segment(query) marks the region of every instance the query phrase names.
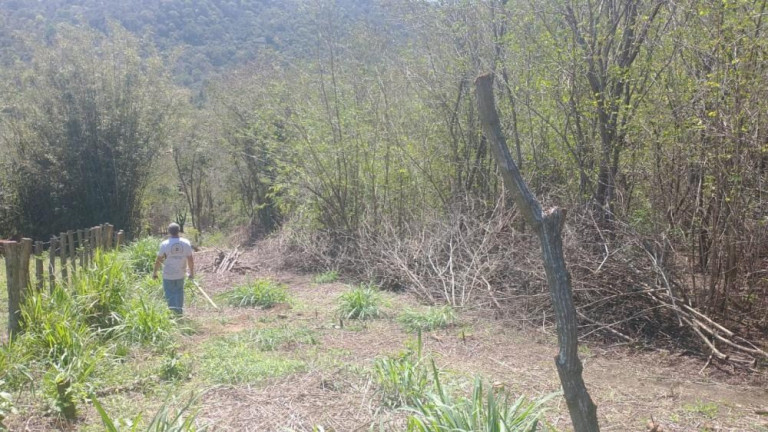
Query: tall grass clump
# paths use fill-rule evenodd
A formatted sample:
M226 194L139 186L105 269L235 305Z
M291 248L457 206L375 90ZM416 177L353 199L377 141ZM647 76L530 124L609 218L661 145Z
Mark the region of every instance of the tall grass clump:
M408 309L403 312L398 318L398 322L402 325L409 331L430 331L451 326L456 323L456 314L453 308L449 306L441 307L429 307L425 312L421 312Z
M161 349L171 343L176 328L169 310L165 304L142 297L135 297L130 301L129 306L124 312L122 322L118 331L120 337L126 341L148 345Z
M125 255L133 271L140 275L148 275L152 273L159 248L160 240L154 237L144 237L130 244L125 250Z
M373 369L373 376L379 388L383 404L388 407L393 408L404 406L413 406L418 404L419 399L423 397L430 385L429 373L418 358L411 353L395 357L380 358L375 361Z
M437 369L433 363L433 375L435 390L423 398L415 401L413 412L416 414L409 417L406 431L412 432L531 432L539 430L541 416L543 412L543 405L549 398L544 398L531 401L523 397L511 400L506 392L495 392L493 388L486 389L479 378L475 380L472 394L468 397L454 398L445 390L440 382Z
M344 293L339 297L338 302L337 313L341 318L350 319L358 319L362 320L376 318L382 316L381 305L382 299L374 285L363 285L352 289Z
M120 313L126 308L126 299L132 280L124 262L116 253L97 250L93 259L93 265L86 269L78 269L73 276L70 289L74 291L74 297L88 324L102 330L107 330L117 325L120 321Z
M237 287L231 291L223 294L223 297L227 303L233 306L244 307L255 307L270 308L276 304L288 302L289 298L287 290L285 286L269 279L258 279Z

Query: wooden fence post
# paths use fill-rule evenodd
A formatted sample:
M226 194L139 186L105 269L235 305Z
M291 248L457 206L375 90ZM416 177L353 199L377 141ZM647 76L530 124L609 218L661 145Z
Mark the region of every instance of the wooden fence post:
M102 230L101 226L96 226L95 228L94 226L95 234L95 249L103 249Z
M66 233L62 232L59 235L59 251L61 270L60 269L61 277L61 283L66 284L68 280L67 259L67 237Z
M34 249L36 268L36 288L38 292L42 292L44 285L44 269L42 253L43 253L43 241L36 241L35 244Z
M30 283L30 259L33 247L33 240L29 238L22 238L21 244L20 267L21 271L19 280L21 295L21 301L23 302L29 289Z
M116 240L116 248L118 249L123 245L124 241L124 232L123 230L119 230L117 233Z
M55 278L56 280L55 271L55 262L57 243L57 238L54 236L52 236L50 241L49 254L49 288L50 292L53 292L55 285Z
M109 224L105 224L105 249L107 250L111 250L113 245L114 227L113 225Z
M68 256L69 256L71 260L70 264L72 268L73 277L76 269L76 263L77 259L75 239L74 233L71 229L67 233L67 239L69 250Z
M2 241L3 250L5 259L8 297L8 334L12 337L21 329L21 316L20 312L21 294L19 288L19 268L20 262L19 258L20 250L20 246L17 242L11 241Z
M77 239L78 252L79 264L81 268L85 269L85 257L84 238L83 231L84 230L80 229L76 231Z

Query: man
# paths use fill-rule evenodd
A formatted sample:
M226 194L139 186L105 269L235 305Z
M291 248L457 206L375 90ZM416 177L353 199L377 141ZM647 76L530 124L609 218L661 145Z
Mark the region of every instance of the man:
M178 315L183 314L183 298L186 267L189 266L189 279L194 278L194 269L193 248L188 240L179 237L180 227L177 223L171 223L168 227L168 233L170 238L162 242L154 265L153 279L157 279L159 270L161 265L163 266L163 287L165 295L169 308Z

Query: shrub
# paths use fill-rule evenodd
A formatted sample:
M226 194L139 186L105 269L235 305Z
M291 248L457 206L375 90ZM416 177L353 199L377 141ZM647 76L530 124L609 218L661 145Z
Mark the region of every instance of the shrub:
M270 280L264 279L259 279L237 287L233 290L224 294L225 301L232 306L246 307L257 306L264 308L269 308L279 303L287 302L289 298L285 286Z
M380 309L381 298L374 286L370 285L363 285L342 294L339 298L339 305L337 311L340 317L348 319L360 319L362 320L381 317L382 313Z
M398 321L409 331L419 331L417 330L428 331L448 327L455 324L456 320L456 315L454 310L449 306L427 308L427 312L420 312L412 310L406 310L398 317Z
M428 370L411 354L393 358L380 358L376 360L373 368L374 378L379 387L382 397L382 403L386 406L393 408L404 406L414 406L426 391L430 383Z

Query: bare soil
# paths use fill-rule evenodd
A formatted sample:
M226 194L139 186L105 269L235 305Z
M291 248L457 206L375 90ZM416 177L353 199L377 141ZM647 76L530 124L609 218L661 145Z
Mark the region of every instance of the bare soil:
M349 287L343 282L319 285L312 283L312 277L280 270L280 259L267 250L259 249L243 253L233 271L222 274L213 273L216 250L202 250L197 256L200 285L212 296L255 278L271 278L287 285L295 302L268 310L225 307L217 311L198 298L184 311L196 331L180 341L183 351L191 352L208 339L257 327L287 325L310 327L316 334L319 342L310 349L304 346L283 348L287 354L304 360L308 366L305 371L255 384L218 386L206 389L200 401L199 420L215 431L312 431L316 426L335 431L403 430L406 412L384 408L368 372L376 357L402 352L415 339L393 319L406 307L423 307L408 293L385 293L387 318L363 322L340 322L335 313L338 296ZM597 405L602 431L647 431L658 425L657 431L768 431L768 391L765 374L738 374L712 366L703 369L706 359L670 352L644 351L593 344L582 347L585 381ZM495 319L482 311L465 310L459 312L461 325L423 335L423 349L453 381L470 383L478 375L496 387L504 387L514 395L543 396L560 390L553 359L558 349L553 328L530 328L513 321ZM77 430L100 422L89 406L78 425L63 425L50 419L13 419L14 430ZM570 430L567 408L561 396L556 396L548 406L547 419L556 430ZM148 413L159 402L138 389L126 393L125 398L146 402Z

